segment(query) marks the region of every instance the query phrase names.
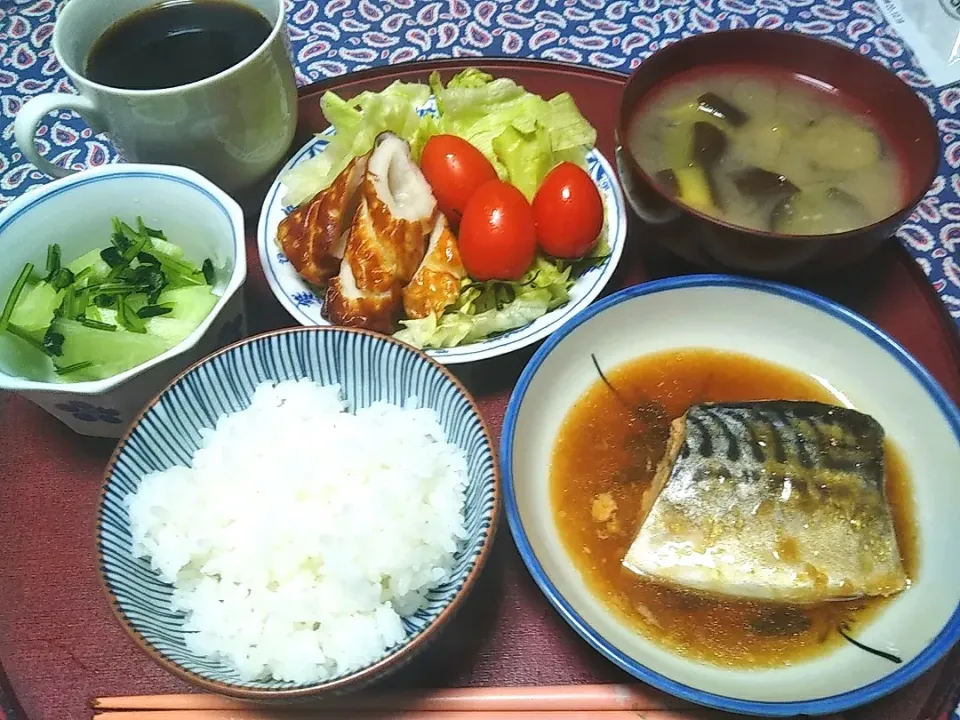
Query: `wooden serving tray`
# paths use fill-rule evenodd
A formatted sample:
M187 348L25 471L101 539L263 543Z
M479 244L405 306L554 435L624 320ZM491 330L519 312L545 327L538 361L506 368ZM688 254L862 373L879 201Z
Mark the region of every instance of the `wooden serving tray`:
M112 616L96 576L93 528L99 487L112 442L78 436L29 402L14 396L0 415L0 660L21 707L32 720L90 717L86 705L93 696L185 692L191 689L158 667L129 640ZM624 682L631 679L595 653L556 614L529 578L504 523L500 528L493 556L472 596L440 641L390 684L419 687ZM895 241L862 267L809 286L867 316L897 339L928 368L956 401L960 401L960 341L955 327L918 266ZM425 81L430 70L438 69L447 76L473 63L498 76L510 76L529 90L548 96L567 90L599 132L598 147L610 159L623 75L545 62L478 59L470 63L455 60L411 64L357 73L302 89L298 146L326 124L319 110L318 96L330 88L347 97L363 90L379 90L396 79ZM890 698L848 714L849 719L918 720L937 715L955 690L960 656L957 651L925 676ZM499 436L509 394L533 349L454 369L474 394L495 435ZM695 271L653 254L644 239L646 229L634 223L627 251L608 292L652 278ZM249 276L246 288L250 330L255 332L294 324L267 288L252 235L248 243Z

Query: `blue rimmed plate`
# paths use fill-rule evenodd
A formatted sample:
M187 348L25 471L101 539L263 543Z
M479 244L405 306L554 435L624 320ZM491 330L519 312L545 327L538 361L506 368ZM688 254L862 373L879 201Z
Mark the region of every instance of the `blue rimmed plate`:
M623 196L614 171L604 156L594 149L587 156L587 169L600 191L605 210L607 240L611 252L604 261L581 275L571 289L569 302L539 318L529 325L471 344L449 349L430 349L425 352L444 365L473 362L498 356L520 349L547 337L597 298L615 271L626 242L627 221ZM283 173L320 153L334 133L331 127L313 138L288 161L266 195L258 225L258 249L261 263L271 290L284 307L300 324L308 327L330 325L322 315L323 298L299 276L276 242L276 233L280 222L293 208L282 204L284 189L279 180ZM420 110L421 114L436 112L435 100L431 97Z
M960 573L956 572L956 550L960 543L960 524L955 520L960 499L960 411L929 373L894 340L864 318L823 297L784 285L720 275L702 275L653 282L623 290L593 305L552 336L532 357L511 397L505 419L500 452L508 520L523 559L535 581L563 618L598 652L637 678L684 699L729 711L766 716L818 715L838 712L876 700L915 679L942 657L960 638ZM690 660L652 642L616 618L587 588L564 547L550 506L549 473L553 445L566 414L597 378L591 353L608 369L645 354L683 347L701 347L745 353L813 376L858 408L878 419L900 450L910 475L918 534L918 571L911 587L888 603L873 620L856 629L859 641L902 658L900 665L847 644L811 660L780 668L750 670L723 668Z
M430 642L460 606L474 584L490 552L499 513L499 480L491 436L472 397L450 372L420 352L398 341L366 331L327 327L280 330L244 340L206 358L177 378L143 411L117 447L107 467L100 502L96 536L100 575L115 615L134 640L158 663L182 678L214 692L253 699L287 698L325 695L358 688L402 667ZM260 382L308 378L326 385L339 382L343 396L351 410L368 406L378 400L402 405L411 395L435 411L448 439L464 451L468 466L465 514L467 535L448 578L428 592L426 606L404 620L407 638L368 666L321 683L299 684L269 680L245 682L235 670L223 663L194 655L185 645L184 616L170 609L172 587L161 580L146 560L133 558L129 513L124 502L146 473L188 463L199 445L201 428L213 428L219 415L246 408Z

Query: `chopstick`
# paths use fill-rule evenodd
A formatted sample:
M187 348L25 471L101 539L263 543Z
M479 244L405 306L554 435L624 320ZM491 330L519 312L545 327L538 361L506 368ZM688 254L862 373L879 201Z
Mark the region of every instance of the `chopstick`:
M93 720L721 720L730 716L716 711L622 710L551 711L392 711L388 710L359 712L351 710L334 711L279 709L250 709L229 710L177 710L111 711L94 714Z
M102 697L93 699L94 720L720 720L737 717L721 712L702 708L639 684L587 685L442 689L347 696L312 706L295 704L269 705L211 694L182 694ZM842 715L832 715L822 720L843 720Z
M637 684L600 684L556 686L445 689L347 696L314 707L313 712L351 711L356 712L383 711L428 713L453 712L568 712L572 711L663 710L692 707L689 703ZM215 711L266 710L265 705L212 694L176 694L168 695L109 697L96 698L92 703L93 710L154 710ZM273 706L270 711L281 710L287 713L305 709L294 704L281 707ZM430 720L440 720L432 715Z

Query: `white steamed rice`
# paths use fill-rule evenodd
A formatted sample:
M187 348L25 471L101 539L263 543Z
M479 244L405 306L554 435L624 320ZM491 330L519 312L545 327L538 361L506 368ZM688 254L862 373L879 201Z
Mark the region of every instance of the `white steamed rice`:
M230 663L246 679L273 678L301 683L320 681L366 666L406 637L400 618L421 607L425 591L446 577L465 532L463 511L468 468L463 452L447 441L432 409L418 409L414 398L401 407L380 402L354 413L346 412L339 388L302 380L259 385L248 410L220 417L215 430L205 430L203 446L194 456L191 468L181 466L145 476L138 490L128 498L135 556L148 558L163 580L174 585L173 607L186 613L186 641L192 652Z

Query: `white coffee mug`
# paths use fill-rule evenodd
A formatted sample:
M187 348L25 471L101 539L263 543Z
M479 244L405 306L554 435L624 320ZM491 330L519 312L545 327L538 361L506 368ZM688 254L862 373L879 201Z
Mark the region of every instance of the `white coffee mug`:
M159 90L130 90L110 87L89 80L85 75L86 60L97 39L113 24L141 9L156 4L156 0L68 0L57 19L52 39L54 54L80 94L75 95L60 93L41 94L24 105L15 119L15 138L25 157L50 176L61 177L74 171L47 162L38 152L34 139L44 115L59 109L72 109L81 115L95 133L106 132L124 159L134 162L182 165L197 171L228 191L245 188L268 173L286 153L293 139L297 117L297 89L290 54L283 0L235 0L258 11L273 25L270 35L252 55L218 74L189 84Z

